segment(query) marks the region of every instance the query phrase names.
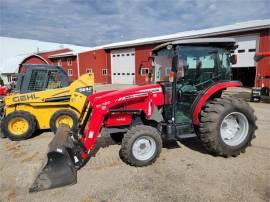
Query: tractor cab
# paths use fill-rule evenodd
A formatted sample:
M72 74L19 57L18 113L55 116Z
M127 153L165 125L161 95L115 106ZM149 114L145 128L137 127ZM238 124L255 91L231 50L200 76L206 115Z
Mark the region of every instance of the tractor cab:
M206 39L193 39L170 42L156 47L153 51L153 61L154 65L152 75L153 82L162 84L165 102L163 108L163 116L166 122L172 122L173 125L179 125L180 129L188 130L193 134L193 122L192 122L194 106L196 106L196 99L200 98L208 88L220 82L227 81L231 79L230 63L235 63L236 59L234 55L230 55L230 51L236 48L234 39L228 38ZM218 92L214 97L221 97L221 92ZM178 133L183 135L183 130ZM189 131L185 131L185 135Z

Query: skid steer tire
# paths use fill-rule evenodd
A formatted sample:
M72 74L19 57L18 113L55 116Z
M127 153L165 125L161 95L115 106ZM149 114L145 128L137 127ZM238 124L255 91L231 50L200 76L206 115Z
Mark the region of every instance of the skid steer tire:
M150 165L155 162L158 157L160 154L162 147L162 139L160 134L158 130L150 126L142 125L138 125L133 127L123 136L122 143L120 152L120 156L124 162L125 162L130 165L138 167L141 167L145 166Z
M11 140L16 141L24 140L29 138L32 136L36 129L36 122L35 117L28 112L24 111L16 111L14 112L9 114L1 120L1 129L4 135L5 136Z
M51 118L50 121L50 127L53 132L56 133L58 126L58 124L63 123L67 125L71 128L72 131L75 131L78 123L78 118L75 112L74 112L70 110L60 110L56 112L55 112ZM61 119L62 116L62 121Z
M204 147L210 152L215 155L226 157L234 156L233 157L238 156L241 152L244 153L246 148L251 145L252 138L255 138L255 130L257 129L256 122L256 116L254 115L254 111L246 102L241 100L237 98L216 98L207 102L200 114L200 121L198 129L198 135Z

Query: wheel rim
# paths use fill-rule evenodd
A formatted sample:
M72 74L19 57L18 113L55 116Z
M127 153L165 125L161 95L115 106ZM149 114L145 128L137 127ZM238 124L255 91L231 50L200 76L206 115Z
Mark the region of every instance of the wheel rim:
M152 137L147 136L143 136L139 138L137 138L132 147L132 152L134 157L139 160L143 161L148 160L152 158L156 150L156 143Z
M19 117L16 118L12 119L11 119L8 124L8 130L14 135L19 136L24 134L28 131L29 127L29 124L27 120L23 118Z
M223 120L221 124L220 131L223 142L230 146L236 146L241 144L246 138L248 134L249 127L249 123L245 115L239 112L231 112L233 113L228 114Z
M56 127L59 127L60 124L65 124L69 126L71 129L73 126L73 120L70 116L66 115L63 115L59 116L56 120Z

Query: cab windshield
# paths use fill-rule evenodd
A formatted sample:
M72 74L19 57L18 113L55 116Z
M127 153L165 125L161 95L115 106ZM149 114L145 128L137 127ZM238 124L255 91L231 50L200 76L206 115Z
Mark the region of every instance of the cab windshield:
M204 81L210 79L223 79L225 80L230 79L230 71L229 54L229 50L224 48L208 46L176 46L176 52L178 56L179 61L177 70L181 73L181 78L188 79L196 83ZM173 55L174 50L169 50L165 48L160 50L155 53L154 68L154 78L156 82L169 81L169 74L171 70L172 61Z

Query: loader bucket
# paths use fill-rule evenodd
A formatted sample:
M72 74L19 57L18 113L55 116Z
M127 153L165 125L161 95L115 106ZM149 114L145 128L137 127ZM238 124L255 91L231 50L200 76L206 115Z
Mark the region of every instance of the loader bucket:
M30 187L29 192L35 192L50 189L67 185L76 184L77 182L77 169L75 168L72 153L73 144L70 135L70 130L68 126L63 124L58 129L54 138L49 145L49 150L47 154L47 158L44 163L40 172L34 182L32 186Z

